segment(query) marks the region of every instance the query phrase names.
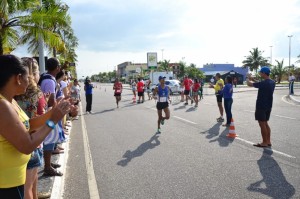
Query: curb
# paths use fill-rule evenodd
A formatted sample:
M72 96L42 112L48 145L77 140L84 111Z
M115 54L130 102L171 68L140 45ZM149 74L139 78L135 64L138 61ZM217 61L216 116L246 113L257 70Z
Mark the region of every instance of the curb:
M300 100L296 99L295 96L300 96L298 95L288 95L288 98L295 103L299 105L300 105Z

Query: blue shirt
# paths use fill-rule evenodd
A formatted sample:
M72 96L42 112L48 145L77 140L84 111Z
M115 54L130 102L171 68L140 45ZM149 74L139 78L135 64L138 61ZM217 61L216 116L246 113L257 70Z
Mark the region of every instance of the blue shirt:
M86 84L85 87L85 94L88 95L92 94L93 92L92 93L93 85L91 84Z
M224 99L228 99L232 98L233 92L233 88L232 84L228 83L226 83L223 89L223 95Z
M271 110L272 108L273 99L273 95L275 87L275 83L274 81L270 79L267 79L260 82L253 83L254 88L258 88L258 92L256 104L256 109Z
M158 85L158 102L167 102L169 93L169 90L167 85L165 85L164 89L160 86L162 85Z

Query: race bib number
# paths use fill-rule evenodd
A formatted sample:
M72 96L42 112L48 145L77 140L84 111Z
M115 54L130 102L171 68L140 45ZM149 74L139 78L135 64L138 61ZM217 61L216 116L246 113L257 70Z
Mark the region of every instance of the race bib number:
M116 93L121 93L121 90L117 89L119 90L116 90Z
M159 102L167 102L167 97L160 97L159 100Z

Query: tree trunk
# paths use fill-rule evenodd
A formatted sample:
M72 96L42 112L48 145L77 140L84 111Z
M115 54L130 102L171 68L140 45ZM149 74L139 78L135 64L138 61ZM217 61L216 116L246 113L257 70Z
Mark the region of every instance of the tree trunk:
M3 42L1 34L0 37L0 55L3 55L4 51L3 46Z
M56 59L57 53L55 46L53 49L53 57L55 57Z

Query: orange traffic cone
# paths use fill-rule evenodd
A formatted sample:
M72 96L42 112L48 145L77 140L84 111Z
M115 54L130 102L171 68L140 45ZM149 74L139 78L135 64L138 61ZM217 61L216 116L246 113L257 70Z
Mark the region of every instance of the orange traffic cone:
M234 121L232 117L231 119L230 128L229 129L229 133L227 135L228 138L234 138L238 136L237 134L236 136L235 130Z

